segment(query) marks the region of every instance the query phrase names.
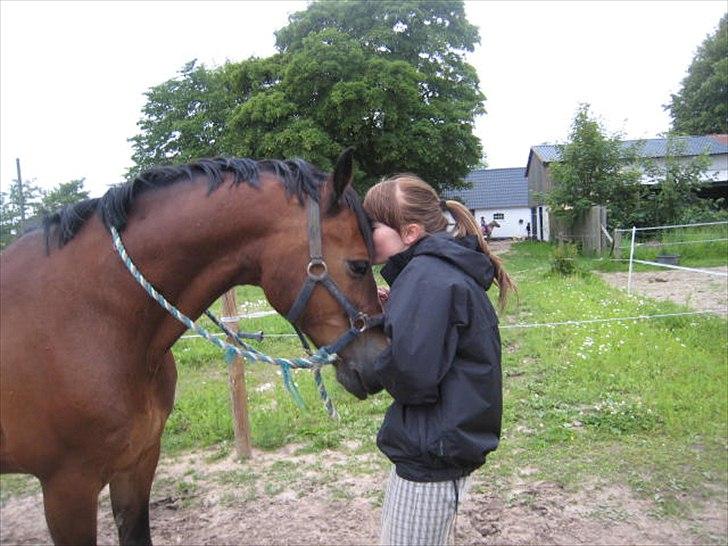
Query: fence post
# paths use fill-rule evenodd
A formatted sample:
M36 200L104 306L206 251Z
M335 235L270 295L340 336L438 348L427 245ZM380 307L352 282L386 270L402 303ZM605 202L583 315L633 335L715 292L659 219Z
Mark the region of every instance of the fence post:
M252 453L251 447L249 418L248 414L244 359L238 356L229 364L229 379L230 393L233 412L233 422L236 450L239 458L244 459L250 458ZM223 316L221 320L234 332L238 331L237 307L234 288L223 294ZM234 344L235 340L228 338L229 343Z
M631 295L631 284L633 268L633 259L635 244L635 240L636 228L634 225L632 229L631 239L630 254L629 265L628 282L627 291L628 295Z
M613 252L614 258L619 259L621 258L621 248L622 230L615 228L613 238Z

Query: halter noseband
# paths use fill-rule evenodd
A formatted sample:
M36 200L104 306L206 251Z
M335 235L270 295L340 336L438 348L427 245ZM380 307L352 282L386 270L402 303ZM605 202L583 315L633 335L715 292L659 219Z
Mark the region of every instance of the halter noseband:
M322 246L321 216L319 203L309 196L306 201L309 250L310 260L306 269L307 277L297 297L286 316L287 320L292 324L305 348L310 351L310 346L295 322L299 319L306 307L317 284L322 284L345 311L350 323L350 329L343 333L337 340L325 347L326 351L332 354L337 353L370 328L383 324L383 314L370 316L355 307L339 288L335 281L329 276L327 264L323 257Z

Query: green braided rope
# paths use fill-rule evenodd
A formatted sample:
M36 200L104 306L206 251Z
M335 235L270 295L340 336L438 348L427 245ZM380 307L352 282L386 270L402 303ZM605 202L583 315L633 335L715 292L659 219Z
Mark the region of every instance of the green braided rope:
M293 397L296 403L302 405L303 400L291 377L290 368L297 368L310 369L314 370L314 377L321 398L328 414L335 419L339 417L325 388L320 373L320 369L323 365L331 363L337 358L337 354L330 354L323 347L308 358L297 357L290 359L279 357L271 357L246 344L246 348L239 348L213 336L204 328L198 325L172 305L147 281L131 260L124 247L118 232L114 227L110 226L114 246L122 261L135 279L157 303L188 328L196 332L202 337L224 351L226 360L229 364L237 355L250 361L257 361L277 365L281 368L284 384Z

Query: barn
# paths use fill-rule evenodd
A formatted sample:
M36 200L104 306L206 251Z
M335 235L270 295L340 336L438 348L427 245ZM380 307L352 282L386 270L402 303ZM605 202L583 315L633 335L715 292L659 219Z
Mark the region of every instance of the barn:
M625 147L636 147L639 158L652 160L658 168L664 168L669 154L686 161L705 153L711 161L704 175L706 186L700 192L701 197L712 198L728 198L728 135L707 135L705 136L686 136L674 137L672 151L668 139L662 138L639 140L625 140L620 143ZM536 236L539 240L549 240L549 231L548 210L543 200L543 195L551 190L554 184L549 167L552 163L560 161L560 146L545 144L531 147L525 171L529 196L529 204L534 212L535 222L538 226ZM644 173L641 182L648 185L657 182Z
M494 228L491 237L496 239L501 238L526 238L531 224L531 211L528 204L528 182L525 176L525 168L478 169L471 172L464 180L470 184L470 188L443 191L443 197L450 199L457 199L466 205L479 223L496 221L500 226Z

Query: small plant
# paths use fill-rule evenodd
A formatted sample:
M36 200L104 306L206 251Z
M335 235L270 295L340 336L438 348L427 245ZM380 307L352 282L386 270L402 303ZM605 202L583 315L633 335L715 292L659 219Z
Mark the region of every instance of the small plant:
M578 252L575 244L559 243L552 253L551 266L551 271L558 274L566 276L575 274L578 270L576 259Z

